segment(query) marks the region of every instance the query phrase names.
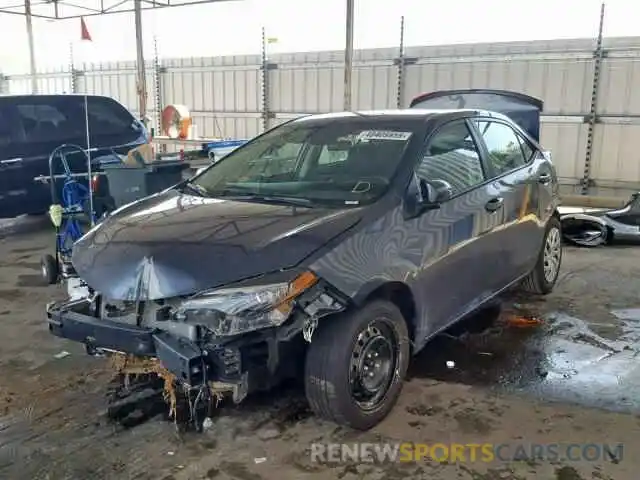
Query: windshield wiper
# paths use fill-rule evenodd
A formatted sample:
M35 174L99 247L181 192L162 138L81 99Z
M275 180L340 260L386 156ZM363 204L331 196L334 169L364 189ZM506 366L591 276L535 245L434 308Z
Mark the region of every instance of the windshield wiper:
M188 180L178 187L182 191L188 190L192 193L196 194L197 196L208 197L210 196L208 191L203 187Z
M311 200L304 198L288 196L270 195L257 194L248 192L240 194L235 193L231 195L223 195L222 198L233 200L244 200L268 203L299 206L311 208L314 204Z

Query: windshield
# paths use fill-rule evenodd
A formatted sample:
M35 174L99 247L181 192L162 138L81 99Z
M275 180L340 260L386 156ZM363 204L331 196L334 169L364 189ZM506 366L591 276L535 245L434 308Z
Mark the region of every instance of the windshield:
M322 124L299 121L284 125L250 142L236 150L195 178L191 185L198 191L209 196L256 198L274 197L338 205L359 205L375 201L386 191L399 165L412 134L415 121L384 121L358 118Z

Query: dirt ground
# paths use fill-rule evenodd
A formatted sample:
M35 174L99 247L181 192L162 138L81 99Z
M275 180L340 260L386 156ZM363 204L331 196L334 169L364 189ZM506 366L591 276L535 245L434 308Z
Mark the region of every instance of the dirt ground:
M640 343L640 316L632 309L640 306L640 247L607 247L591 250L566 249L563 268L557 290L546 299L508 298L502 312L482 313L438 338L412 362L410 377L392 414L374 430L362 434L318 420L310 413L298 386L292 386L248 400L238 407L225 406L204 433L178 434L172 424L156 417L129 429L109 422L104 417L106 387L110 374L104 360L87 357L81 347L49 335L44 318L45 303L63 294L58 287L43 286L39 277L39 257L51 247L52 233L40 231L6 235L0 242L0 479L191 479L280 480L284 478L307 479L470 479L474 480L545 479L637 479L640 461L634 454L640 447L640 371L636 357ZM578 461L529 458L511 462L439 462L432 459L406 463L312 463L309 451L311 443L388 442L506 444L624 444L624 456ZM543 319L542 324L519 325L512 318Z

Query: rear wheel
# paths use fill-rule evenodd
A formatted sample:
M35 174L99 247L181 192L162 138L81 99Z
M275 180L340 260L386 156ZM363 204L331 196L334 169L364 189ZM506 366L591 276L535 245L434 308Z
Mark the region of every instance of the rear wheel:
M552 217L547 224L543 245L534 268L522 282L522 289L526 292L543 295L550 293L553 289L557 280L560 269L562 257L562 244L561 225L559 219Z
M326 322L316 332L308 349L305 368L305 388L307 398L312 408L320 417L361 430L369 429L386 417L398 398L407 368L410 354L407 326L402 314L394 304L384 301L373 301L357 311Z

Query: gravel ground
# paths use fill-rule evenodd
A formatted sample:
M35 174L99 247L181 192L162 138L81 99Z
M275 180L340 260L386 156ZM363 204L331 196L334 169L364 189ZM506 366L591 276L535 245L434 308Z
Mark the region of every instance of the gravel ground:
M0 478L25 479L195 479L208 478L246 480L295 479L383 479L420 478L489 480L506 479L636 479L640 461L632 455L640 446L639 379L636 355L640 339L636 329L640 323L634 311L615 311L640 307L639 290L640 248L607 247L593 250L566 249L560 281L555 293L545 299L506 298L502 311L484 312L438 338L412 362L411 375L392 414L371 432L357 433L316 419L309 411L299 388L292 384L268 395L250 398L239 407L224 407L204 434L178 434L172 424L158 417L128 429L104 420L104 394L110 375L104 360L88 358L80 347L49 335L43 316L45 303L64 294L58 287L42 286L39 277L39 257L51 248L52 232L33 227L33 231L7 235L0 240ZM624 456L578 461L527 458L512 462L494 461L439 462L432 459L406 463L312 463L309 451L312 442L326 443L383 442L530 444L569 443L624 444ZM514 316L544 320L524 328L513 322ZM445 362L453 361L456 367L447 369Z

